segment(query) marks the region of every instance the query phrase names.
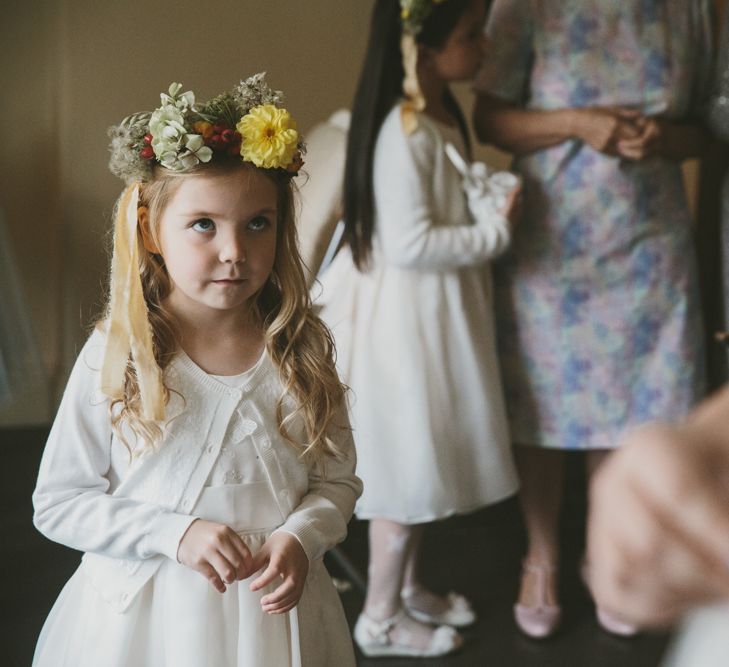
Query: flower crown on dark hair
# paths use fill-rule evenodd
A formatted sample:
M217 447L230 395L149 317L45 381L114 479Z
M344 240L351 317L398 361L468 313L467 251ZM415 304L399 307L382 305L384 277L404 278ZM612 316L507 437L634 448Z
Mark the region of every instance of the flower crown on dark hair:
M282 107L283 94L270 88L265 81L265 73L259 73L239 83L230 91L221 94L203 105L196 104L192 91L181 93L182 84L172 83L167 92L161 94L161 106L152 112L140 112L127 117L120 124L109 129L111 155L109 165L111 172L128 183L149 180L155 163L176 172L188 171L201 163L207 163L219 156L240 156L243 160L263 169L282 169L296 175L303 164L305 145L290 114Z
M401 12L401 18L404 31L414 35L418 34L422 28L424 22L433 10L433 6L443 2L446 0L400 0Z

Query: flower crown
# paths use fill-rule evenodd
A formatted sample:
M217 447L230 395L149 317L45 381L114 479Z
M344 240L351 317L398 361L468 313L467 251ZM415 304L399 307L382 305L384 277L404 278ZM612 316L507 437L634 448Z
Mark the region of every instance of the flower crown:
M422 28L424 22L433 10L433 6L443 2L446 0L400 0L401 12L401 17L404 31L413 35L417 35Z
M155 161L171 171L185 172L218 156L241 156L242 160L264 169L282 169L296 175L303 164L304 143L290 114L282 107L283 94L270 88L265 81L265 73L259 73L239 83L230 91L219 95L203 105L197 105L192 91L181 93L182 84L172 83L166 93L161 93L161 106L152 112L140 112L125 118L120 124L109 129L111 155L109 165L110 171L127 182L150 180Z

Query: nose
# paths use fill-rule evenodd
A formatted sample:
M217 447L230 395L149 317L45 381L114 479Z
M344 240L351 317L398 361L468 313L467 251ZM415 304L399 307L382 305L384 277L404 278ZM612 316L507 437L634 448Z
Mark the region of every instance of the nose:
M222 240L219 252L219 260L223 263L227 263L234 264L246 261L246 251L244 242L242 236L234 233L232 233Z

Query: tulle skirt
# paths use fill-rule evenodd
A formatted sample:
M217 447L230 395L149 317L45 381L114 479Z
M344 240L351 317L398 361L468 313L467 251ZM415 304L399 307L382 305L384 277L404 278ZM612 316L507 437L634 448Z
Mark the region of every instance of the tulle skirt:
M350 635L338 595L321 560L312 562L302 598L296 608L286 614L272 615L261 612L260 598L274 589L275 585L254 593L249 590L250 579L234 583L221 595L200 574L167 558L124 613L118 613L106 603L81 566L66 584L49 615L39 638L33 665L40 667L344 667L355 665ZM273 528L256 532L238 532L254 554L261 546ZM212 494L216 503L221 495L213 488L202 495ZM273 502L264 497L258 500L259 510L262 502ZM241 508L240 504L227 502L226 506ZM210 519L210 506L202 516Z

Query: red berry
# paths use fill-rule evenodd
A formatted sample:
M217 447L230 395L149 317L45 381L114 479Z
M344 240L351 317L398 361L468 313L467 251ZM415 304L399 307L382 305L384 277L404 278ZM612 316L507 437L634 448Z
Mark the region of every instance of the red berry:
M230 129L225 129L221 134L221 138L224 143L229 143L233 140L234 136L234 131Z
M241 144L237 143L235 144L231 144L228 149L227 151L229 155L239 155L240 151L240 145Z
M151 133L146 133L143 139L145 144L151 144L153 137Z
M154 151L152 147L148 145L143 148L142 148L140 152L140 156L144 159L151 159L155 157Z
M212 130L213 134L218 135L219 135L227 128L223 125L213 125Z

